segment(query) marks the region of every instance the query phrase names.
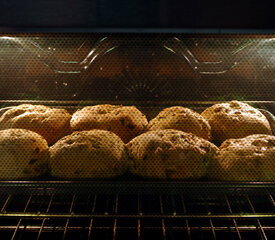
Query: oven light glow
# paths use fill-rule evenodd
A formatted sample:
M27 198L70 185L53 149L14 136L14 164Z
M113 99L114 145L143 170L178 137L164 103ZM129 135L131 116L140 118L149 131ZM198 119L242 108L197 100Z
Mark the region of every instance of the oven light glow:
M11 39L15 39L12 37L4 36L0 38L5 40L8 39L6 40Z
M86 58L88 58L94 53L95 49L93 49L93 51L92 49Z

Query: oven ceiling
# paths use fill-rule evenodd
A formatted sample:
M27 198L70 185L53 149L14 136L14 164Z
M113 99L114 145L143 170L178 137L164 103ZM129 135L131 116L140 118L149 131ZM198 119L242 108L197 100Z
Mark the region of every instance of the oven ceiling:
M6 29L22 28L23 30L37 28L63 28L67 29L112 28L159 28L210 29L275 29L274 1L269 0L257 1L225 1L212 0L212 1L195 0L189 1L165 0L135 0L131 1L119 0L115 1L107 0L50 0L46 1L40 0L35 1L29 0L14 1L6 0L2 0L0 4L0 27L4 33Z

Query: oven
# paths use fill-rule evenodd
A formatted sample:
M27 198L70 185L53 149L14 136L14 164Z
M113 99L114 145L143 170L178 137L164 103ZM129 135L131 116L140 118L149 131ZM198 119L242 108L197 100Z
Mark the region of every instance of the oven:
M22 104L43 105L53 108L63 108L72 114L83 107L104 104L135 106L150 120L165 108L173 106L182 106L200 113L212 105L234 100L246 103L260 110L267 118L274 135L275 127L274 77L275 71L275 39L273 34L215 34L155 33L10 33L0 35L1 82L0 86L1 116L14 107ZM91 178L62 178L54 177L48 172L34 178L5 179L1 176L0 187L0 239L168 239L275 239L275 185L272 179L267 181L263 180L224 181L206 177L191 179L162 179L138 177L126 171L121 177L95 179ZM74 161L80 161L80 156L75 156ZM275 160L274 151L271 160ZM222 143L213 141L218 146Z
M170 240L175 239L260 239L269 240L275 238L275 177L270 177L275 171L274 141L266 139L264 146L259 145L255 154L260 157L232 172L240 178L231 180L211 176L211 161L207 159L207 170L202 176L176 178L167 170L165 177L138 176L130 170L131 156L126 146L127 168L117 177L62 177L54 176L50 167L51 155L47 155L47 163L43 172L31 177L29 171L22 171L20 165L27 157L28 138L21 146L11 136L8 143L3 140L6 136L1 132L12 129L11 125L3 125L3 118L14 109L25 104L32 106L42 105L53 109L66 110L71 116L85 107L103 105L135 106L149 121L155 118L162 110L176 106L190 109L200 114L213 105L236 101L241 104L247 104L264 117L269 129L269 139L275 132L275 41L273 4L266 1L258 3L207 1L180 1L172 0L151 1L135 0L128 4L121 0L115 3L107 0L54 1L4 1L0 9L0 203L0 239L80 239L104 239L108 240L135 239L139 240L156 239ZM214 137L211 129L212 138L207 139L219 148L211 160L227 145L221 147L222 141ZM271 148L268 158L269 165L261 169L261 154ZM86 159L81 153L64 158L73 161L78 165ZM19 128L37 130L33 125L36 119L25 121ZM250 153L249 149L238 161L246 161ZM241 127L228 127L228 132L239 131ZM47 154L56 143L47 144ZM56 131L46 135L50 138L60 133ZM30 157L29 166L38 160ZM229 154L229 161L237 157L233 154ZM67 173L69 168L63 167L61 173ZM140 132L136 137L147 131L146 127ZM49 133L50 124L43 133ZM21 110L10 117L22 114ZM72 135L72 130L62 135ZM63 121L61 116L55 124ZM192 156L184 160L193 161ZM150 167L158 166L158 161ZM100 161L106 161L106 155ZM73 174L80 174L77 169ZM243 141L239 146L245 146Z

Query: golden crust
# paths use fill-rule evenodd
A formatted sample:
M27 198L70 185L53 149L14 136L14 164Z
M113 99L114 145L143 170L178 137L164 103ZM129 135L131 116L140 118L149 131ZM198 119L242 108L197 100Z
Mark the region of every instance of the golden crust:
M144 131L148 123L145 115L140 112L136 107L132 106L101 105L97 105L95 106L89 106L75 112L72 117L71 122L71 126L73 130L79 131L97 129L107 130L113 132L119 136L124 142L127 142Z
M275 136L260 134L252 135L247 137L239 139L228 139L221 145L219 153L214 157L210 165L209 176L215 179L227 181L275 181Z
M5 130L0 130L0 179L24 179L28 178L37 177L44 173L47 169L48 153L48 145L46 141L43 137L36 133L28 130L22 129L9 129Z
M177 179L200 178L206 175L209 160L218 149L215 145L207 141L192 134L187 133L177 130L168 129L164 130L158 130L145 133L135 138L126 145L128 154L130 171L134 174L149 178L163 178L161 179L170 178Z
M125 146L121 139L115 134L111 132L103 130L92 130L88 131L75 132L68 136L66 136L60 140L50 148L50 170L52 175L61 178L108 178L118 176L124 173L127 169L127 163L125 155Z
M222 142L227 139L232 138L242 138L252 134L272 134L270 126L268 121L264 115L260 111L245 103L240 102L236 101L232 101L226 103L216 104L208 108L201 114L209 123L211 127L212 135L213 139Z
M183 131L188 133L192 133L197 136L205 139L211 141L211 130L210 126L206 120L198 113L190 109L179 106L173 106L175 107L170 107L163 110L153 119L149 122L147 130L153 130L174 129Z
M1 116L0 121L0 129L18 128L27 129L35 132L39 134L44 137L47 141L49 145L53 144L59 139L64 136L70 133L70 122L71 116L66 110L62 109L54 109L46 106L38 105L23 104L12 108L8 110Z

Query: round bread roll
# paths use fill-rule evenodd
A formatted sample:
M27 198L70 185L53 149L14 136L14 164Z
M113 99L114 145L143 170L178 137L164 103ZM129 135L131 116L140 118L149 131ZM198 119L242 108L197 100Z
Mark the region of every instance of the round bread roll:
M239 139L228 139L221 145L220 150L213 159L210 165L209 176L215 179L227 181L275 181L275 136L267 135L257 134L255 135L251 135L247 137Z
M258 110L245 103L240 102L236 101L231 101L231 102L216 104L210 107L203 111L201 115L208 121L211 127L212 134L213 140L217 141L222 142L227 139L234 138L242 138L252 134L272 134L270 125L268 121L264 115Z
M37 177L44 173L47 169L48 153L48 145L46 141L43 137L36 133L28 130L22 129L9 129L5 130L0 130L0 179L20 179Z
M75 132L61 139L50 148L50 169L52 176L63 178L108 178L118 176L124 173L127 169L127 163L125 155L125 146L121 139L115 134L111 132L103 130L93 130L87 131Z
M147 128L149 131L153 130L174 129L183 131L188 133L192 133L197 136L203 138L207 140L211 140L211 130L210 126L206 120L198 113L190 109L179 106L173 106L175 107L170 107L163 110L153 119L149 123Z
M71 116L66 110L62 109L54 109L46 106L38 105L24 104L12 108L6 111L0 118L0 129L18 128L31 130L39 134L45 138L49 145L51 145L59 139L64 136L70 133L70 122Z
M126 145L128 154L130 170L133 174L148 178L173 179L185 179L200 178L206 175L209 160L218 149L215 145L205 140L194 135L177 130L168 129L166 130L158 130L145 133L135 138Z
M71 122L71 126L73 130L78 131L97 129L107 130L113 132L119 136L125 143L129 141L136 136L142 133L145 129L148 123L145 115L140 112L136 107L132 106L103 105L97 105L95 106L89 106L75 112L72 117Z

